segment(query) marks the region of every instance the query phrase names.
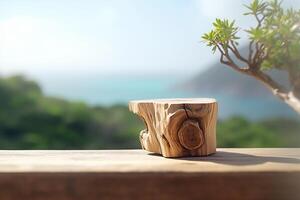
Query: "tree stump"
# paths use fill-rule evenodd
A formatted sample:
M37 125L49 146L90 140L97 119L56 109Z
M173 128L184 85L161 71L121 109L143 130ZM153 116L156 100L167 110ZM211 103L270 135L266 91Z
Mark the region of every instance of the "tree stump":
M144 120L147 129L140 131L140 141L143 149L151 152L160 154L166 157L200 156L206 156L216 152L216 127L218 106L215 99L199 98L201 99L172 99L150 100L141 100L129 102L129 109L138 115Z

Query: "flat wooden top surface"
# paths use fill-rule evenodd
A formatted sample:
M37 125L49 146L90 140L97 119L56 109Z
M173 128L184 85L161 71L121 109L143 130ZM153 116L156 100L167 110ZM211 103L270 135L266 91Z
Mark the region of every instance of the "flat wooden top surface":
M216 172L277 172L275 171L286 172L295 171L300 172L300 149L288 149L218 149L216 154L208 157L191 157L174 159L166 158L157 155L151 154L143 150L108 150L64 151L28 151L24 150L16 151L0 151L0 173L6 173L10 172L14 173L31 172L97 172L101 173L112 172L195 172L199 173Z
M129 104L133 104L148 103L164 104L168 103L166 104L206 104L215 103L216 101L216 99L210 98L174 98L170 99L156 99L138 100L133 100L129 102Z

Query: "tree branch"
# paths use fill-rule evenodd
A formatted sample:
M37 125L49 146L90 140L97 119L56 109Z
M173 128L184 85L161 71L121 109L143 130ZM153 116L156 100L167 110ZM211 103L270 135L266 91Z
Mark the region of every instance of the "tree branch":
M248 60L250 63L252 59L253 51L252 46L254 41L252 40L249 44L249 51Z
M261 14L263 15L260 19L257 13L255 13L254 16L258 23L257 28L260 28L262 24L262 23L266 16L262 13Z
M277 96L283 100L287 100L289 98L288 96L289 90L286 89L286 88L275 81L267 74L262 72L263 71L251 71L248 75L253 77L260 81L270 89L273 93L273 94Z
M232 59L229 54L227 49L225 47L224 49L224 45L220 44L222 47L222 49L218 44L217 47L221 54L220 61L220 62L224 64L241 73L248 73L248 69L249 69L248 67L242 68L239 67ZM225 59L226 57L227 61Z
M248 64L249 64L247 59L242 56L236 46L233 41L230 41L230 42L232 46L232 48L228 43L228 47L232 52L232 54L233 52L235 56L240 60Z
M288 95L289 91L284 87L275 81L267 74L259 70L257 70L258 68L257 67L253 68L253 64L251 68L248 64L248 67L241 68L233 61L228 52L228 49L225 48L224 45L220 44L216 44L217 47L221 54L220 61L221 63L226 65L239 72L246 75L251 76L263 83L265 85L272 91L274 95L278 96L281 100L286 100L290 97ZM254 57L254 60L260 59L264 59L260 56L264 50L264 46L262 45L257 47L258 51L256 53ZM250 44L251 47L254 44ZM227 60L224 59L226 58Z
M249 53L248 57L249 67L251 67L257 69L260 65L261 63L260 58L263 51L263 49L261 49L262 45L260 47L259 43L252 40L249 45ZM262 26L262 22L263 22L266 16L262 13L254 13L254 16L258 24L257 23L256 29L258 29ZM255 42L255 53L253 57L253 45ZM261 18L257 15L261 14L262 16Z
M257 41L255 44L255 53L253 57L249 62L251 63L250 66L253 70L258 70L260 66L260 65L265 57L264 56L265 53L264 52L265 48L263 44L259 44Z

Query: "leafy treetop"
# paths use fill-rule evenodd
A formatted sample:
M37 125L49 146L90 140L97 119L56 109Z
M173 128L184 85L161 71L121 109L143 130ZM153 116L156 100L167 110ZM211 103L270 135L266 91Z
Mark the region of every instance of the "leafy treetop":
M221 53L220 62L229 66L235 70L254 77L262 82L272 90L274 94L287 103L300 114L300 10L296 10L292 8L288 9L283 8L280 1L276 0L266 2L258 0L254 0L249 5L245 5L247 12L243 14L253 16L256 22L255 26L245 30L248 35L249 43L249 50L247 58L241 54L238 49L238 40L240 39L237 35L241 29L235 25L235 21L230 21L226 19L216 19L213 25L213 30L207 33L202 36L203 40L211 47L213 52L219 51ZM291 89L282 86L274 80L264 71L273 68L288 71ZM233 56L243 63L244 65L238 64L233 58ZM296 103L289 104L291 100Z

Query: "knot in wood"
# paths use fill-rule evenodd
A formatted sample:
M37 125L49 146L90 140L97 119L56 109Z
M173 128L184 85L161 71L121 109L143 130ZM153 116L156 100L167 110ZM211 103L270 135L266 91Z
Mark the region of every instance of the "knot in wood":
M185 148L191 150L197 149L197 148L201 147L204 143L204 134L202 130L199 125L198 121L189 119L185 121L184 121L178 132L178 136L180 144Z

